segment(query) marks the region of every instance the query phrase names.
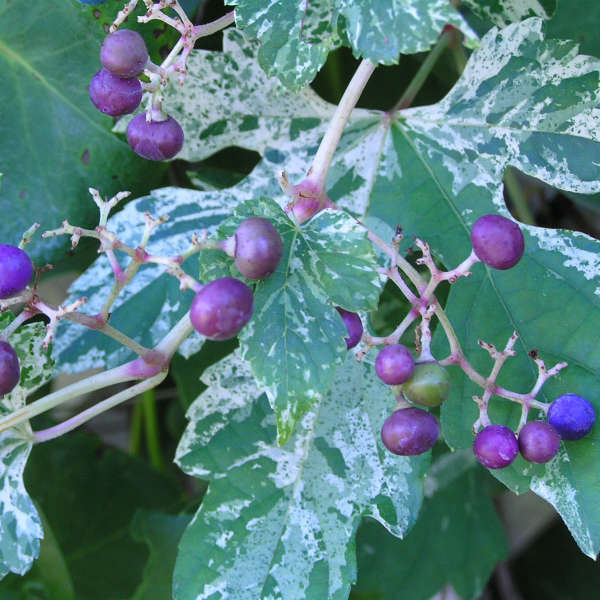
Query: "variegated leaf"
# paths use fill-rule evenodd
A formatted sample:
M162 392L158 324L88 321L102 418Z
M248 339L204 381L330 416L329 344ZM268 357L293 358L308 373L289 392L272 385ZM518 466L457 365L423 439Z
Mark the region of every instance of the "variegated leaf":
M175 600L208 599L242 600L315 598L346 599L357 570L353 539L361 516L372 516L399 537L413 524L422 499L421 478L429 457L393 457L381 444L379 430L395 401L387 388L375 377L372 367L357 363L352 355L338 370L333 389L306 414L293 437L282 447L277 446L273 416L245 361L238 351L205 373L203 379L209 387L188 410L189 424L177 450L177 463L190 475L213 479L203 503L182 539L175 570L174 591Z
M32 501L24 487L23 472L32 447L33 435L28 421L0 434L0 579L10 572L22 574L28 571L39 554L40 540L43 536L41 521ZM42 347L45 331L44 325L39 322L23 326L11 334L8 341L18 354L21 370L20 382L11 392L0 399L0 414L5 415L24 406L27 395L34 391L47 382L52 377L53 365L48 353ZM13 319L12 315L6 313L0 317L0 330L5 329Z
M265 3L258 0L228 0L228 4L235 6L236 25L250 37L260 39L261 45L258 56L259 62L267 74L277 76L289 89L298 90L310 83L325 61L329 52L344 42L351 46L355 55L368 59L375 63L393 64L398 61L399 55L425 51L433 46L445 25L450 24L463 31L472 45L477 36L447 0L391 0L384 2L337 0L319 0L315 2L297 2L293 0Z
M476 15L480 18L491 23L496 26L503 27L512 23L523 20L530 17L540 17L545 19L549 19L556 9L557 0L461 0L461 4L467 7Z

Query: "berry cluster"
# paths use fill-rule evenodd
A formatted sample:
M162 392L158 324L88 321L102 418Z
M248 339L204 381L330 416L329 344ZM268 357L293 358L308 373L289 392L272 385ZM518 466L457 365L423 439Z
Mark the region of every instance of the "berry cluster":
M381 431L381 438L387 449L397 455L417 455L429 450L439 438L439 426L435 417L421 407L433 408L442 404L450 393L450 381L447 372L431 355L428 342L430 337L428 321L432 314L430 310L422 314L421 353L416 361L407 347L394 341L399 335L378 339L365 336L368 345L385 344L376 357L375 368L378 377L386 384L394 387L398 400L398 408L386 419ZM517 435L506 426L490 424L487 415L487 400L477 399L482 414L476 425L486 424L477 434L473 446L475 456L481 464L491 469L503 468L511 464L519 452L527 461L544 464L557 454L561 440L578 440L591 431L595 420L594 409L588 401L575 394L565 394L557 399L549 406L536 406L548 413L548 422L537 420L521 423ZM478 260L497 270L506 270L516 265L524 254L524 238L518 224L499 215L485 215L476 221L471 230L472 256L465 261L466 269ZM363 336L363 327L358 315L338 308L350 335L346 340L348 348L355 347ZM516 339L515 335L504 353L497 353L493 347L479 342L493 354L500 356L499 368L506 356L512 353L512 344ZM452 282L460 275L469 275L468 271L459 268L445 278ZM424 254L423 264L427 263L429 250L425 243L418 242ZM429 260L432 277L440 274ZM413 297L413 305L418 305L423 298ZM548 373L541 363L540 372ZM556 373L565 364L555 366Z
M90 98L98 110L110 116L119 116L131 113L139 106L143 94L142 84L138 78L150 62L146 45L141 35L132 30L118 30L108 35L102 46L100 56L103 67L93 78L89 87ZM127 128L127 139L132 149L139 155L149 160L160 161L173 158L183 147L184 135L182 128L174 118L164 115L158 107L153 107L149 120L144 113L134 117Z
M6 299L20 294L28 285L33 275L33 265L27 254L20 248L10 245L0 245L0 299ZM14 348L4 340L0 340L0 396L10 393L20 381L20 364Z

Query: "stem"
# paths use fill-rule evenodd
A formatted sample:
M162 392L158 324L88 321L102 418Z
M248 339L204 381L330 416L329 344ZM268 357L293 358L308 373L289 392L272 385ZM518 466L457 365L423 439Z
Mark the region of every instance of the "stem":
M528 202L527 197L523 190L521 183L518 179L515 171L512 167L508 167L504 174L504 182L510 198L513 204L514 211L518 220L529 225L535 225L535 219Z
M107 399L99 402L95 405L62 423L53 427L43 430L34 433L35 443L47 441L54 439L78 427L89 420L123 402L157 385L166 377L166 372L161 372L156 375L114 395Z
M169 359L171 358L176 350L183 342L194 330L188 312L180 320L163 339L157 346L156 350Z
M423 62L412 80L399 100L389 112L392 114L411 105L414 99L422 87L437 61L441 55L448 46L453 37L452 33L445 31L438 39L436 44Z
M143 413L143 407L141 402L135 402L133 409L130 433L129 448L129 453L137 457L140 453L142 435Z
M351 113L361 95L364 88L375 68L369 60L363 60L360 64L348 85L335 111L332 119L320 145L309 172L309 178L323 191L326 179L334 154Z
M156 407L156 399L154 389L148 389L142 393L142 402L145 428L146 446L152 465L158 470L164 470L164 463L160 447L160 439Z
M205 37L217 32L235 23L235 11L230 11L229 13L209 23L194 26L192 30L192 40L195 41L201 37Z

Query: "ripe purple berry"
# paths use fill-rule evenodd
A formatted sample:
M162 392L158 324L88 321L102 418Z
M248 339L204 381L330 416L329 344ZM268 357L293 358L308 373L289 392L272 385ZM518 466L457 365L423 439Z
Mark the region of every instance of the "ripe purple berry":
M389 385L396 385L404 383L410 379L413 374L415 367L414 359L408 348L400 344L395 344L385 347L379 352L375 363L376 373L383 382Z
M175 119L169 116L166 120L147 122L145 114L139 114L130 121L127 130L127 139L134 152L149 160L159 161L171 159L181 150L184 140L184 134L182 129Z
M129 78L134 77L142 73L148 60L148 53L145 42L140 34L132 30L128 30L124 29L113 32L106 37L102 46L100 55L101 61L103 66L114 75L123 78Z
M438 406L444 402L448 396L450 391L450 380L448 374L445 369L436 362L424 362L415 364L414 370L411 378L403 385L402 390L406 397L412 402L423 406L432 407Z
M234 278L226 277L212 281L198 292L193 301L190 310L190 317L193 327L208 339L220 341L235 337L253 315L253 295L251 289L243 282Z
M358 314L346 310L336 306L336 309L342 318L344 322L349 335L348 337L344 338L348 349L355 347L361 339L363 334L363 327L362 322Z
M439 435L439 426L434 416L424 410L414 407L396 410L384 422L381 432L381 438L383 443L390 452L399 455L416 455L424 453L434 445Z
M31 279L33 272L33 266L31 261L26 253L18 247L10 245L0 245L0 299L8 298L17 295L25 289Z
M89 87L89 93L91 101L98 110L103 113L112 116L117 116L127 114L132 112L139 106L142 96L142 88L139 80L134 78L130 79L123 79L113 74L106 69L101 69L93 78Z
M20 377L20 367L17 355L11 345L4 341L0 341L0 396L4 395L12 391L19 381Z
M244 220L237 228L235 234L235 263L241 274L250 279L257 280L264 279L275 271L281 259L283 250L283 241L278 231L266 218L252 217Z
M521 454L526 460L536 463L545 463L549 461L557 454L560 444L560 436L553 426L543 421L531 421L524 426L519 435L518 441Z
M505 426L499 425L489 425L479 432L474 441L473 450L478 461L484 466L490 469L498 469L503 468L511 464L516 457L519 451L519 445L516 437L512 430Z
M548 421L557 431L562 439L571 441L581 439L590 432L595 422L595 412L591 403L584 398L576 394L569 393L561 396L554 401L550 406L548 413Z
M471 239L474 252L481 261L495 269L504 270L511 268L520 260L524 252L524 238L520 228L516 223L500 215L484 215L477 220L471 229Z

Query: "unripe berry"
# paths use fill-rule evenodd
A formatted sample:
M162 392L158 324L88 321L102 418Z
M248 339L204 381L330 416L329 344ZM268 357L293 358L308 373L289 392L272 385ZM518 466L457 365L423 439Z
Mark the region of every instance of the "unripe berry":
M253 315L253 295L251 289L243 282L234 278L226 277L212 281L199 291L193 300L190 310L190 319L194 328L208 339L220 341L235 337Z
M123 79L111 73L106 69L101 69L93 78L89 87L89 93L91 101L98 110L103 113L112 116L117 116L127 114L132 112L139 106L142 96L142 88L140 82L136 78L128 79Z
M519 451L519 445L516 437L512 430L505 426L499 425L489 425L479 432L474 441L473 450L478 461L484 466L490 469L498 469L503 468L511 464L516 457Z
M560 436L553 426L543 421L531 421L524 426L519 435L518 441L521 454L526 460L536 463L545 463L549 461L557 454L560 444Z
M414 407L395 410L385 421L381 431L381 438L383 443L390 452L399 455L416 455L424 453L434 445L439 435L439 426L434 416L424 410Z
M139 114L130 121L127 130L127 139L134 152L149 160L159 161L171 159L181 150L184 140L184 134L182 129L175 119L169 116L166 120L147 122L145 114Z
M348 349L355 347L361 339L363 334L363 327L362 322L358 314L346 310L336 306L336 309L342 318L346 326L349 336L344 338Z
M148 53L145 42L140 34L132 30L123 29L115 31L107 36L104 41L101 50L100 57L103 66L114 75L123 78L129 78L134 77L142 73L148 60Z
M477 220L471 229L471 241L475 253L482 262L496 269L505 270L515 266L524 253L524 238L520 228L516 223L500 215L484 215Z
M249 279L258 280L264 279L275 271L281 259L283 250L283 241L277 229L266 219L258 217L252 217L244 220L235 231L235 263L240 273Z
M0 341L0 396L11 392L18 383L20 378L20 367L17 355L11 345L4 341Z
M569 393L561 396L554 401L550 406L548 413L548 421L558 432L562 439L571 441L581 439L590 432L595 422L595 412L591 403L584 398L576 394Z
M448 374L445 369L436 362L425 362L415 364L412 377L403 385L402 390L408 399L412 402L423 406L432 407L438 406L444 402L448 396L450 391L450 380Z
M410 379L413 374L415 367L414 359L408 348L401 344L395 344L384 347L379 353L375 362L376 373L383 382L389 385L396 385L404 383Z
M10 245L0 245L0 299L8 298L17 295L25 289L31 279L33 272L33 266L31 261L26 253L18 247Z

